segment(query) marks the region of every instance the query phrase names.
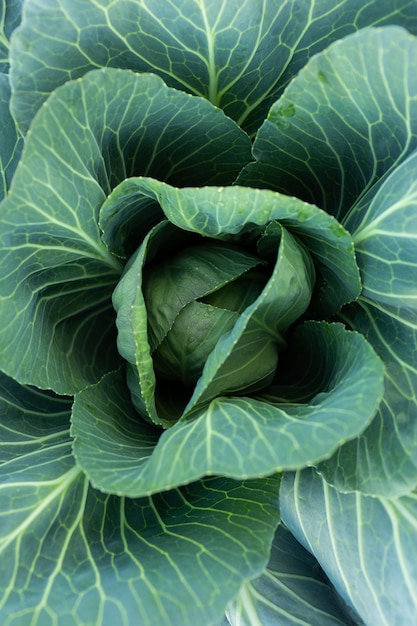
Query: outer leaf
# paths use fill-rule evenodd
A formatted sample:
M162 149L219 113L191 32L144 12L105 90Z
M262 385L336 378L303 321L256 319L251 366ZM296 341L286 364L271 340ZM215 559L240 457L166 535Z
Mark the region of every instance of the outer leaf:
M161 433L160 429L140 419L130 401L129 393L125 385L125 371L108 373L97 386L88 388L76 396L72 413L72 434L74 438L74 453L78 463L83 468L94 463L96 473L112 476L112 489L104 489L120 495L127 495L126 485L135 481L135 475L151 455L157 444ZM141 495L147 495L158 490L151 483L148 488L143 483Z
M23 127L27 127L46 95L63 82L80 76L91 69L106 66L132 69L138 72L152 71L163 77L170 85L207 98L220 107L231 117L255 130L263 119L268 108L288 81L296 74L310 56L344 35L372 24L397 23L417 31L415 7L407 0L339 0L336 4L330 0L308 0L304 2L297 0L183 0L173 3L168 0L108 1L74 0L70 3L59 0L32 0L26 4L23 24L14 40L12 54L14 87L17 94L14 110Z
M10 185L11 180L20 157L23 144L23 139L19 137L13 120L10 114L9 107L10 94L9 79L7 75L0 73L0 135L1 139L0 146L0 200L2 200Z
M292 22L293 2L288 0L282 3L251 0L241 2L185 1L174 4L166 0L131 2L94 2L76 1L67 6L56 0L29 3L26 9L24 22L14 42L13 53L14 74L18 91L15 103L15 112L25 128L47 93L63 82L81 75L90 69L106 65L132 69L138 72L156 72L172 86L209 99L214 104L225 108L227 114L235 119L244 118L273 88L304 31L309 17L308 11L298 11L301 19ZM51 57L55 63L51 69Z
M207 102L167 88L157 76L136 74L126 71L108 69L90 73L81 80L67 84L53 94L34 121L14 180L13 191L2 206L0 312L2 327L0 334L0 362L3 369L20 380L68 394L95 380L118 363L114 337L114 313L111 308L111 293L121 272L121 264L106 248L101 239L97 218L99 207L111 189L127 176L139 171L176 181L193 180L198 184L219 179L228 183L248 158L250 140L235 124Z
M293 533L316 557L338 592L366 624L388 626L414 623L417 607L417 598L415 582L417 575L416 531L417 497L415 492L394 499L367 497L358 493L342 494L322 480L313 469L294 474L287 474L283 480L281 495L283 519Z
M363 294L359 301L360 307L343 311L343 318L366 337L380 354L386 365L386 390L376 419L357 441L352 441L341 448L335 458L320 467L327 480L336 484L340 490L359 489L367 493L389 496L405 494L417 484L416 474L417 458L417 300L416 292L417 272L416 240L417 236L417 187L415 177L417 162L416 151L374 190L369 193L351 212L345 222L352 231L363 279Z
M417 229L417 151L415 151L379 185L376 193L372 193L351 211L346 221L346 227L352 232L359 266L361 271L363 286L362 296L383 306L412 310L417 322L417 258L416 251ZM408 317L409 313L404 312L404 317Z
M239 183L266 187L298 196L341 218L346 212L378 179L400 163L417 145L417 79L415 71L415 60L417 53L417 40L404 30L394 26L380 29L368 29L340 40L321 53L313 57L271 109L265 122L259 131L253 149L257 162L249 165L239 178Z
M68 440L69 418L71 407L69 399L57 397L42 391L20 385L0 372L0 469L3 481L10 481L13 485L12 469L8 477L9 467L15 468L19 467L21 455L26 455L26 463L33 458L34 494L36 496L36 453L40 451L46 463L52 450L51 465L53 465L54 448L61 446L63 450L61 462L64 470L68 461ZM5 508L1 508L2 515L6 521L10 512ZM16 523L14 516L10 515L14 520L12 524ZM69 459L69 467L73 463ZM21 468L25 467L24 461Z
M1 375L0 382L1 440L0 491L0 615L5 626L44 626L49 623L67 626L125 626L144 625L183 626L208 625L219 619L227 603L238 591L244 579L259 575L266 564L274 530L279 519L277 500L279 477L240 483L220 478L195 483L186 488L139 500L129 500L103 494L93 490L73 461L68 433L68 402L20 386Z
M242 477L268 475L283 468L292 469L303 467L329 456L342 442L359 434L373 417L382 393L382 364L360 335L345 331L341 324L332 325L311 323L305 325L289 348L290 353L297 354L306 379L315 383L315 389L309 389L311 402L301 404L297 397L294 404L286 403L242 397L217 398L198 412L163 432L150 456L150 444L143 434L144 427L138 422L121 374L115 374L78 394L74 407L72 432L75 438L74 450L78 463L88 474L94 485L103 490L136 497L189 482L205 475L226 475L237 479ZM128 453L123 447L128 442Z
M354 623L329 585L316 559L298 543L285 526L280 525L276 532L268 565L264 573L259 577L244 584L237 597L228 607L227 615L232 626L295 626L335 626L350 625Z
M22 0L0 0L0 72L7 73L9 68L9 57L10 37L14 29L19 25L21 18Z
M100 222L104 238L111 250L123 255L125 245L130 248L129 240L125 241L124 236L128 229L135 231L140 228L141 222L150 223L149 212L154 210L150 201L159 203L166 217L179 228L214 238L229 239L260 234L263 226L276 219L291 232L301 239L317 262L317 289L313 294L314 307L320 315L330 315L336 313L344 303L356 299L360 292L360 282L351 237L336 220L316 207L305 203L298 199L263 190L235 187L176 188L153 179L143 177L126 180L117 187L103 204L100 215ZM123 223L124 227L120 235L119 229Z
M363 279L363 296L359 299L360 308L347 309L343 313L344 319L368 338L386 364L385 394L376 418L357 441L351 441L341 448L333 459L320 466L320 471L341 490L358 489L363 492L385 496L401 495L408 492L415 484L417 460L417 302L416 294L417 274L416 240L417 236L417 187L415 179L417 156L415 151L390 175L358 203L347 216L346 225L352 231L356 246L357 256Z
M368 339L383 360L386 367L385 390L383 398L375 418L359 438L343 445L331 459L319 465L319 470L329 482L335 485L341 491L359 490L365 493L388 497L393 497L407 493L416 486L417 450L417 325L401 318L402 311L384 311L361 299L360 306L344 311L345 320Z

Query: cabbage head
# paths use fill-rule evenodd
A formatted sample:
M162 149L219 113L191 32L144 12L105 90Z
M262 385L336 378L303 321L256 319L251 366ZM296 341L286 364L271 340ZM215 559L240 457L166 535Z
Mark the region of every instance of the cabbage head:
M414 0L177 0L0 0L0 622L6 626L281 626L299 624L332 626L413 624L417 610L417 98L417 6Z

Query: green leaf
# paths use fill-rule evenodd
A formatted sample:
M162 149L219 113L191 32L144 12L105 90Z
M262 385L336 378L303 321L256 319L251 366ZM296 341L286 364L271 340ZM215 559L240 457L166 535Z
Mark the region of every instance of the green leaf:
M176 319L173 327L153 355L153 362L156 374L165 380L178 381L187 387L194 385L200 377L208 355L212 352L219 339L226 333L230 332L239 317L237 313L195 301L188 304L179 314Z
M236 599L228 606L227 615L232 626L295 626L351 626L353 622L330 587L316 559L298 543L282 523L276 531L268 565L260 577L246 582L242 587Z
M160 429L139 418L131 403L125 381L125 371L107 373L97 385L87 388L76 395L72 412L72 426L71 433L74 438L74 454L80 467L85 468L95 464L95 471L108 477L112 484L112 488L104 490L121 495L127 495L126 484L134 483L138 472L156 448L160 434ZM141 495L148 495L156 491L150 483L148 487L143 483Z
M237 181L241 184L266 187L291 195L296 195L319 206L340 219L382 176L395 167L417 146L417 113L415 60L417 52L417 41L411 34L397 26L377 29L367 29L336 42L326 50L313 57L272 107L265 122L259 130L253 149L256 163L248 165Z
M23 0L0 0L0 72L8 73L9 67L9 59L10 37L15 28L20 24L22 5Z
M155 401L155 395L156 381L149 339L148 324L148 314L142 291L142 271L146 261L151 258L153 250L165 249L169 242L175 241L176 246L183 242L183 234L165 220L152 229L147 235L138 250L133 254L125 268L125 272L113 293L113 305L117 313L116 323L118 332L117 339L117 344L120 355L128 362L128 383L131 391L133 403L143 418L157 424L167 426L171 424L168 416L168 421L158 413ZM141 382L139 388L138 381L139 377Z
M352 233L359 267L361 272L363 286L362 297L384 306L413 310L417 322L417 257L416 253L417 225L416 215L417 207L417 183L415 174L417 166L417 150L400 165L378 185L378 189L371 193L352 209L345 222L346 228Z
M2 320L0 335L0 365L9 374L24 382L55 390L60 393L71 393L94 381L118 364L114 335L114 312L111 307L111 295L122 269L121 263L105 248L97 222L98 210L111 189L127 176L140 172L165 177L178 183L184 179L202 183L220 179L228 183L248 158L250 140L235 124L207 102L167 88L159 77L148 75L136 75L128 71L108 69L93 72L56 90L34 120L13 184L12 192L2 205L2 230L0 236L0 316Z
M118 328L117 344L119 352L127 361L127 381L131 394L131 399L140 416L144 419L153 423L167 427L171 425L169 416L162 416L157 408L155 399L156 381L155 372L151 350L148 339L147 309L141 294L141 280L138 279L135 286L133 281L121 280L113 295L113 302L117 313L116 324ZM131 267L141 269L143 261L142 255L137 255L136 262ZM146 248L142 246L140 250L146 252ZM132 271L131 278L135 277Z
M295 197L290 197L269 191L235 186L225 187L177 188L151 178L141 177L125 180L110 194L102 206L100 214L100 225L103 230L103 238L117 254L123 254L125 243L117 230L125 223L123 234L128 230L138 230L142 221L149 224L149 213L154 211L155 201L160 205L166 217L178 228L208 237L235 241L242 238L259 236L263 229L270 221L277 220L304 243L307 249L316 261L317 287L313 295L313 306L319 316L333 315L346 303L356 299L360 292L360 281L352 240L348 232L331 216L312 205L307 204ZM131 209L135 205L135 215Z
M357 492L344 495L327 484L312 468L297 473L284 475L280 496L283 519L293 534L318 560L336 590L366 624L376 624L385 626L414 623L417 607L417 598L415 582L417 575L417 551L415 542L417 507L417 493L413 492L398 498L370 497Z
M374 415L382 392L383 365L360 334L346 331L342 325L310 322L299 328L288 351L295 356L304 377L310 384L309 401L301 401L296 395L298 387L293 391L294 401L278 399L277 394L261 399L245 397L219 397L205 407L161 433L154 449L146 426L139 419L131 403L122 372L113 374L78 394L74 405L72 432L75 438L74 450L78 463L87 473L95 486L103 490L136 497L180 485L210 474L230 476L235 479L268 475L283 468L296 469L317 462L331 455L341 443L356 436L367 426ZM153 433L159 433L157 427L151 427ZM295 379L300 380L299 372L295 372ZM283 364L283 372L290 368Z
M14 69L15 113L23 129L28 127L34 114L48 94L61 84L98 67L109 66L132 69L136 72L153 72L161 76L169 85L209 99L212 103L224 109L227 115L254 131L263 120L269 107L288 82L311 56L335 40L356 30L373 24L396 23L417 31L415 9L409 0L340 0L336 4L330 0L300 2L296 0L206 0L198 2L182 0L174 4L168 0L114 1L72 0L70 6L57 0L32 0L26 4L23 23L13 42L11 57Z
M363 281L363 292L356 307L350 307L342 311L343 319L368 338L386 365L385 393L376 418L358 440L350 442L341 448L333 459L319 467L327 480L343 491L358 489L366 493L392 497L406 493L416 484L417 448L417 303L416 292L417 276L416 237L417 186L415 180L417 153L414 152L351 210L345 223L352 232Z
M0 146L0 201L7 192L13 175L20 157L23 144L23 139L19 137L14 121L10 114L9 108L10 94L9 77L5 74L0 73L0 135L1 139Z
M21 456L27 456L22 465L23 471L26 463L32 459L33 473L33 489L36 496L36 456L39 451L47 464L49 454L53 456L55 447L62 447L63 452L61 461L66 468L68 453L68 435L71 404L70 400L33 388L22 386L0 372L0 471L2 471L2 480L13 484L12 469L19 467L22 461ZM8 513L6 508L0 508L6 521ZM10 467L10 476L7 475Z
M21 386L1 374L0 379L1 444L0 449L0 517L2 530L0 540L0 610L5 626L44 626L48 624L95 626L134 625L152 626L156 623L166 626L183 626L208 625L220 619L226 605L238 591L244 580L259 575L266 563L275 528L279 520L277 497L280 477L241 482L218 478L193 483L185 488L137 500L130 500L100 493L90 487L86 478L74 464L68 432L69 401Z
M361 299L356 307L343 310L343 317L352 327L365 336L384 361L386 371L384 385L385 389L383 398L374 419L365 431L357 438L343 445L332 458L319 465L318 469L328 482L335 485L340 491L359 490L366 494L390 497L400 496L410 491L417 483L416 475L417 461L417 332L416 325L401 318L403 311L391 310L382 310L368 301Z
M165 0L120 3L74 1L70 7L65 7L55 0L46 2L31 2L27 8L23 24L13 45L12 60L15 70L17 95L14 106L15 112L23 127L27 127L46 94L67 80L78 77L91 69L103 66L129 68L137 72L153 72L159 75L171 86L208 99L214 104L223 108L229 116L242 121L254 107L265 98L278 80L306 26L307 12L295 23L291 19L294 3L288 0L282 3L248 0L241 2L179 2L174 5Z

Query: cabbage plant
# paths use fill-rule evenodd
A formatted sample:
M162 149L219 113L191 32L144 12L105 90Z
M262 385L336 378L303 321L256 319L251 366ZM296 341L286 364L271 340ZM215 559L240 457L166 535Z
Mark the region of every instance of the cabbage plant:
M417 607L417 76L417 5L415 0L177 0L3 0L0 4L0 453L0 617L4 626L180 626L386 625L414 623Z

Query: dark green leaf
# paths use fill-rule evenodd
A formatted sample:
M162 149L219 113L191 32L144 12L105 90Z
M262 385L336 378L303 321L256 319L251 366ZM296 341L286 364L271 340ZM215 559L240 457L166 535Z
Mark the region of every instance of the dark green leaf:
M29 459L33 459L33 486L36 493L36 456L37 452L43 453L45 462L50 452L56 446L62 446L65 453L63 457L68 457L68 435L71 404L69 399L61 398L37 389L22 386L0 372L0 468L3 473L2 480L10 480L13 484L12 471L21 464L21 455L26 455L26 459L23 463L22 469ZM6 476L10 468L10 477ZM7 509L0 509L5 513Z
M195 407L204 404L218 396L236 393L252 394L251 385L261 383L260 389L266 386L273 376L277 365L278 352L285 344L285 332L306 310L309 304L314 283L314 272L311 259L306 251L292 235L277 223L271 222L259 242L259 246L266 246L265 239L272 238L274 258L269 279L258 298L243 311L231 332L221 338L207 359L203 372L185 409L185 414L192 412Z
M9 110L10 93L9 78L6 74L0 73L0 135L1 139L0 146L0 201L7 192L13 175L20 157L23 144L23 140L19 136Z
M179 313L183 310L185 306L217 290L241 276L257 265L261 264L261 259L241 248L217 241L200 240L196 244L180 248L172 255L161 254L154 259L154 264L149 268L144 269L143 291L147 310L151 346L154 350L167 335Z
M153 72L161 76L169 85L206 98L253 132L263 120L269 107L288 82L311 57L337 39L366 26L390 23L398 24L417 32L417 20L414 4L408 0L338 0L303 1L295 0L205 0L201 2L182 0L173 3L168 0L118 0L110 3L106 0L72 0L69 5L56 0L32 0L27 3L23 23L14 40L11 53L16 93L14 109L23 129L27 128L34 114L48 94L61 84L98 67L109 66L132 69L136 72Z
M401 162L417 145L417 76L415 70L417 40L406 31L396 26L377 29L367 29L337 42L321 53L313 57L271 109L266 120L258 133L253 150L257 163L247 165L238 183L266 187L301 197L335 215L340 219L355 202L382 176Z
M17 94L15 111L23 127L27 127L46 94L67 80L78 77L91 69L103 66L112 66L131 69L137 72L153 72L160 75L169 85L208 99L214 104L223 108L229 116L241 122L265 98L278 81L306 27L309 16L307 11L296 11L297 20L291 19L294 8L292 0L267 2L255 0L216 2L210 0L199 3L184 1L173 4L166 0L155 0L150 4L146 2L89 2L74 0L69 7L65 7L55 0L28 3L24 24L14 42L12 57L15 70Z

